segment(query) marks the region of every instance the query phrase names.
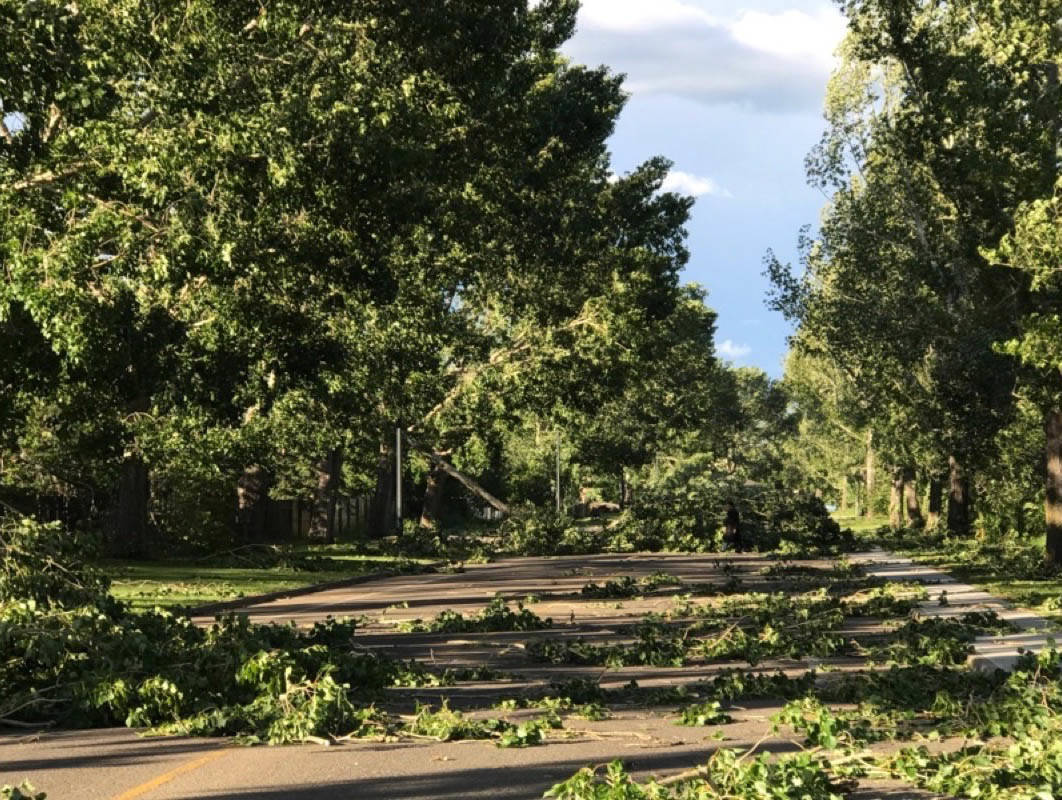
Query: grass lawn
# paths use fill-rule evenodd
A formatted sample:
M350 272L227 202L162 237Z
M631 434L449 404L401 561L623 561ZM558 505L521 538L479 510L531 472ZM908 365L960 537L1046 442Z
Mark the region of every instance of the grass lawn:
M832 515L836 522L841 525L842 529L849 529L856 533L874 531L881 527L889 524L889 520L887 516L856 516L849 513L842 516L838 512Z
M267 593L295 589L315 584L331 582L379 571L414 571L430 561L379 555L355 554L352 546L334 545L299 549L300 553L328 557L327 568L307 570L287 566L267 567L216 565L207 560L141 561L103 561L98 566L112 579L111 592L115 597L130 602L134 608L144 609L156 606L167 608L192 607Z

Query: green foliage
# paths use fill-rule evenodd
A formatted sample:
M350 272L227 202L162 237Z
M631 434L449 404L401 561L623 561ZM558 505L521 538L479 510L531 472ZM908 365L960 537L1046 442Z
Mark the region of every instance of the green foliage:
M436 712L430 705L418 705L415 715L408 727L410 733L444 741L450 741L472 739L489 739L496 733L498 725L496 720L482 721L470 720L459 711L451 710L445 701Z
M552 627L552 619L542 619L524 606L522 602L517 604L516 612L510 609L503 598L495 598L481 611L473 617L465 617L459 612L448 610L442 612L434 619L426 623L419 620L401 623L398 627L404 632L427 633L464 633L541 630Z
M872 719L862 712L852 712L834 713L817 699L809 697L790 702L779 712L772 717L772 721L789 725L795 730L806 735L806 744L833 750L841 746L887 738L887 729L876 719Z
M732 721L732 717L725 711L718 700L711 700L697 704L686 706L680 710L679 724L689 726L702 726L726 724Z
M96 600L106 593L108 582L98 571L82 567L72 571L71 564L79 563L93 552L93 542L89 537L63 530L58 523L41 524L24 517L0 516L0 604L18 601L30 602L43 609L76 607Z
M432 738L441 741L450 741L484 739L494 739L498 747L519 748L541 744L545 739L545 730L562 727L559 719L553 713L542 718L517 724L513 724L501 719L473 720L450 708L444 701L437 712L429 706L418 705L415 716L406 727L406 732L415 736Z
M575 716L594 721L599 721L609 718L610 712L606 706L599 702L589 702L577 703L568 696L547 696L535 698L510 698L495 704L495 708L503 710L514 710L520 708L536 708L546 710L551 718L555 718L559 712L567 712ZM591 696L604 696L598 688L597 693L591 692ZM582 696L582 689L576 689L577 696Z
M816 239L801 232L802 269L797 272L768 255L768 273L778 290L772 304L799 325L786 379L796 398L802 428L793 453L833 496L872 476L859 470L860 455L877 468L877 486L859 500L870 511L888 490L883 476L894 469L906 481L941 483L955 464L955 486L975 489L980 517L975 527L991 534L1042 532L1044 417L1057 412L1059 383L1058 74L1062 51L1056 16L1035 2L899 5L883 0L854 0L843 7L850 26L826 98L827 131L808 159L809 180L830 195ZM947 526L954 534L969 535L972 523L963 490L948 500Z
M553 727L549 723L539 720L535 720L515 725L502 732L497 741L498 747L513 748L521 748L541 744L545 739L544 730L549 727Z
M886 583L845 599L845 611L848 616L861 617L892 618L907 616L918 607L918 603L926 598L927 592L922 586L915 584Z
M552 663L591 664L613 667L637 665L680 666L695 658L717 660L740 658L753 665L770 658L798 658L810 654L822 657L839 652L845 645L844 639L835 633L845 619L843 601L820 592L794 597L783 594L743 596L729 599L718 608L698 607L696 621L691 624L674 623L653 615L647 616L627 631L635 640L626 644L595 644L579 638L537 640L528 644L528 654L535 659Z
M671 575L661 572L657 572L636 579L630 576L624 576L618 580L608 580L604 584L588 583L581 588L580 594L585 597L599 599L625 599L640 596L652 592L662 586L672 586L681 585L681 580Z
M621 761L616 760L607 765L604 774L599 780L596 769L584 768L567 780L552 787L544 796L561 800L640 800L651 797L658 798L668 796L659 793L647 794L626 772Z
M705 690L709 694L722 700L730 700L758 698L791 698L803 696L815 687L817 675L813 669L797 677L790 677L780 671L772 674L747 672L743 670L728 669L723 671L710 681Z
M636 640L630 644L598 645L579 639L541 639L530 642L527 646L528 655L536 660L557 664L577 664L609 666L613 668L638 665L661 666L682 666L690 649L684 634L657 621L649 619L635 624L633 632Z
M894 775L929 791L950 796L985 798L989 800L1048 800L1062 792L1062 743L1056 738L1044 740L1025 738L1005 747L968 747L952 753L931 754L926 747L905 749L885 761L886 768Z
M0 788L0 800L46 800L47 796L46 792L37 792L35 788L28 782L24 782L16 787L5 785Z
M830 796L845 789L838 779L869 775L903 780L937 794L959 797L989 797L998 800L1040 800L1057 795L1062 785L1057 743L1062 727L1062 655L1052 650L1023 657L1014 672L973 672L941 664L891 668L883 671L827 673L820 682L812 671L796 679L731 671L709 684L696 684L691 691L706 699L683 709L695 724L702 710L715 718L723 698L763 696L793 698L774 718L775 724L792 726L814 749L787 763L791 756L761 756L756 760L725 750L706 765L661 783L637 783L617 762L602 775L588 768L553 788L553 796L575 798L811 797ZM870 743L886 740L938 740L960 736L966 744L960 749L915 747L880 754L863 749ZM989 616L968 619L965 625L997 625ZM856 709L832 710L826 703L858 703ZM759 784L769 763L777 770ZM802 786L808 794L790 794Z
M548 509L529 507L520 510L504 521L497 531L502 548L507 552L530 556L561 555L573 555L599 552L603 549L605 540L600 531L578 526L567 515L559 515Z
M233 734L276 743L331 736L361 735L382 730L386 721L360 705L391 685L419 685L443 681L417 665L409 665L353 649L354 621L330 619L303 630L283 625L251 625L246 618L222 617L208 630L162 611L134 614L106 594L105 584L70 551L55 543L61 532L53 526L22 521L18 526L18 550L5 561L8 592L23 591L25 565L46 564L48 580L28 590L30 597L5 597L0 615L0 717L20 721L82 726L126 725L202 735Z
M776 487L775 491L763 493L758 499L759 511L751 526L753 541L758 542L761 549L776 550L785 555L806 557L822 554L833 554L852 549L854 543L851 534L841 530L840 526L830 515L822 499L807 492L794 493L780 490Z
M585 459L615 467L617 454L640 461L676 428L708 420L722 372L713 352L714 316L700 288L679 286L691 198L660 191L671 165L658 157L613 180L606 144L625 100L620 78L605 69L569 64L559 50L575 26L575 2L445 3L412 15L401 5L374 7L288 3L266 9L196 0L181 7L46 0L31 6L8 0L0 4L0 105L21 124L0 136L0 257L7 270L0 296L0 447L5 459L0 484L30 496L49 493L121 508L109 545L140 558L161 546L206 550L232 544L232 491L251 468L270 478L262 491L306 501L317 496L322 457L343 454L342 483L357 492L375 480L382 433L400 419L425 447L450 454L457 468L539 502L549 475L539 434L544 423L587 432L576 445ZM515 418L535 434L535 452L514 455L508 433ZM526 550L583 550L578 540L557 544L531 533ZM446 541L407 539L414 552L439 552ZM606 408L610 420L628 419L627 431L590 423Z
M734 499L740 511L742 540L745 549L777 552L793 557L810 557L853 550L854 539L833 520L822 501L806 491L772 480L768 483L741 482L736 478L740 473L722 472L705 453L681 461L640 487L634 504L610 529L613 550L671 550L697 552L721 550L728 545L721 538L727 500Z
M1053 192L1025 202L1017 211L1015 229L1001 240L998 252L989 255L1026 273L1030 279L1035 301L1020 320L1020 334L1002 344L1006 352L1039 371L1048 388L1056 384L1060 356L1058 344L1062 330L1062 322L1056 310L1061 289L1057 267L1062 251L1062 239L1059 235L1059 219L1062 206L1062 183L1056 183Z
M590 721L601 721L611 717L611 712L607 707L599 703L585 703L573 707L572 710L573 715Z
M936 617L910 620L889 636L889 643L871 649L870 656L875 661L908 664L952 665L963 663L972 651L971 642L979 635L995 632L1008 632L1013 630L1012 626L998 618L994 612L969 612L956 619Z
M545 795L559 800L691 800L698 797L740 797L752 800L840 800L842 789L831 776L828 759L810 754L788 755L773 759L765 754L752 758L730 749L722 749L713 754L706 764L689 774L685 780L668 787L652 781L645 784L637 783L626 771L621 762L615 761L607 766L603 775L590 768L582 770L566 781L553 787Z

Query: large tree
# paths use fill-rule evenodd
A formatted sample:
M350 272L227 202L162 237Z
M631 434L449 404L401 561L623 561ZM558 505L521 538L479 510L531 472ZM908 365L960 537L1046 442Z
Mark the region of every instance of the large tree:
M1050 3L898 3L861 0L844 4L850 25L841 67L831 83L827 113L831 128L809 161L811 178L833 192L818 242L807 249L807 273L801 279L774 264L772 272L781 290L777 305L797 320L824 354L849 370L865 398L878 407L874 428L892 427L892 447L905 459L921 460L934 476L949 464L949 528L960 533L970 528L970 472L992 465L995 434L1009 424L1015 411L1013 397L1022 375L994 345L1015 335L1027 284L1021 274L996 267L982 254L1008 230L1015 208L1045 190L1044 154L1052 141L1044 126L1043 46L1030 46L1052 15Z
M1015 232L1004 241L998 255L1007 263L1027 273L1031 277L1032 299L1028 313L1023 317L1021 334L1006 344L1007 351L1035 370L1036 379L1028 389L1043 412L1045 483L1046 558L1054 564L1062 564L1062 399L1062 299L1062 180L1053 195L1027 204L1019 210Z
M616 83L599 72L560 68L555 51L574 26L575 3L556 0L528 9L526 2L432 4L417 11L399 2L261 4L249 2L48 2L31 4L0 2L0 101L13 123L0 131L0 257L6 270L2 301L9 317L30 320L60 362L46 402L50 413L84 420L108 445L92 449L105 481L117 486L113 530L123 550L143 550L150 466L213 475L232 486L245 465L261 461L315 463L342 444L343 432L414 412L422 393L411 376L436 374L439 348L451 347L467 333L467 320L450 312L458 295L515 270L510 243L480 221L495 215L482 176L512 168L510 137L528 126L541 133L541 162L552 159L550 132L528 122L528 96L542 95L534 110L573 130L594 124L553 102Z

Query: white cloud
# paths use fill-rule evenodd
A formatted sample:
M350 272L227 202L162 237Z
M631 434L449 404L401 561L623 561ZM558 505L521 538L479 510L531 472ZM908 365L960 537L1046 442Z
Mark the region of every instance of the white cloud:
M832 63L834 51L846 31L844 18L831 9L823 8L812 14L792 9L776 14L753 11L744 11L735 23L729 26L735 40L761 52L792 59L810 59L820 62L827 70Z
M671 192L696 197L707 195L729 198L733 196L728 190L709 177L703 177L677 170L671 170L661 185L661 192Z
M735 344L731 339L727 339L717 346L717 350L718 354L731 360L740 360L747 356L752 352L752 348L746 345L741 345Z
M642 33L650 30L672 28L677 26L715 24L714 18L706 12L680 0L584 0L581 7L579 21L582 26L605 30Z
M809 0L802 9L795 7L800 0L790 0L787 10L735 9L727 19L708 12L697 0L585 0L579 19L579 31L565 49L574 60L592 64L604 63L629 76L625 86L633 93L666 93L709 104L730 103L771 111L820 110L825 83L834 60L832 55L845 30L842 14L824 0Z

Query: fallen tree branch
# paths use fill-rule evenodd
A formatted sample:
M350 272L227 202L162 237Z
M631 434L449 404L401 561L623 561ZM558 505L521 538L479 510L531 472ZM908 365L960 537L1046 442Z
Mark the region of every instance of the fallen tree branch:
M42 722L25 722L4 717L0 717L0 727L13 727L25 729L39 729L52 727L55 723L54 721Z
M511 514L511 507L490 493L477 482L459 471L435 451L420 444L407 433L403 435L412 448L417 450L425 455L436 465L472 492L484 500L493 507L504 514Z
M86 164L82 163L77 163L60 172L44 171L30 178L14 183L11 188L15 191L20 191L40 185L55 183L75 175Z

